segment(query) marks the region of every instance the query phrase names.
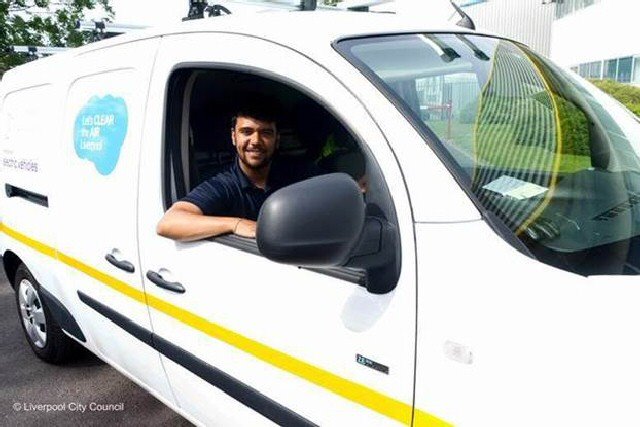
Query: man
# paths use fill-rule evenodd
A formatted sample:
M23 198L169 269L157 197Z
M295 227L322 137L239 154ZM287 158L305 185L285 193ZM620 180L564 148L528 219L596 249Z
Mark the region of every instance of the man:
M264 99L258 99L246 104L232 119L231 138L237 154L236 159L228 169L202 183L181 200L173 204L157 225L157 233L162 236L182 241L192 241L223 234L232 233L243 237L256 238L256 222L260 208L268 196L280 188L314 175L314 170L299 164L288 164L274 157L279 146L279 137L273 104Z

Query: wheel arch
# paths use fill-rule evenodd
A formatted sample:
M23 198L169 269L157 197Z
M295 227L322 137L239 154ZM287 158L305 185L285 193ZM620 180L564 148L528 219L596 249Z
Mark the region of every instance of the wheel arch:
M5 273L11 285L15 291L15 278L16 272L19 266L23 262L13 251L7 250L3 255L3 265Z

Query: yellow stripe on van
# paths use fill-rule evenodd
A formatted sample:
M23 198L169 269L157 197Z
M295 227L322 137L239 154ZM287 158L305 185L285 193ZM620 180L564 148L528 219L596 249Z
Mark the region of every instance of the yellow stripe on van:
M0 223L0 230L7 235L45 255L52 257L73 268L82 272L107 285L113 289L134 299L139 302L146 303L146 298L144 292L132 287L125 282L119 280L75 259L66 255L47 245L37 241L5 225Z
M413 424L417 426L447 427L452 425L432 415L417 409L412 415L412 406L380 393L372 389L295 358L285 353L211 322L204 318L152 295L146 295L141 291L113 277L56 250L0 223L0 228L5 234L30 247L92 277L113 289L153 308L191 327L254 356L263 361L335 393L351 401L410 426L414 414Z
M58 260L71 267L76 269L101 282L113 289L141 303L146 303L146 297L144 292L136 288L132 287L128 284L104 273L92 267L62 253L58 252Z
M148 305L210 336L248 353L261 360L331 391L347 399L360 404L405 424L411 424L412 412L411 406L380 393L370 388L341 377L288 355L280 351L246 337L207 320L199 316L148 294ZM419 418L420 422L415 425L434 426L449 426L451 425L427 413L421 412Z
M57 259L57 251L53 248L46 245L30 238L14 230L3 224L0 224L0 230L9 236L22 243L43 254L51 257Z

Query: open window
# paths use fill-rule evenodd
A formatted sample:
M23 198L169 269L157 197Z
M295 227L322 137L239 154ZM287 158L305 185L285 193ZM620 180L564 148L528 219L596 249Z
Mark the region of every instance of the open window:
M167 110L165 126L165 148L163 177L165 210L203 181L223 171L235 161L236 153L231 141L231 119L245 96L262 95L275 100L280 111L278 127L280 134L280 146L276 155L293 162L312 163L323 173L344 172L360 185L366 205L366 215L382 221L392 229L393 239L373 257L358 256L361 252L354 252L354 260L349 267L312 269L319 272L364 285L373 280L368 272L368 259L375 264L387 264L382 275L375 273L378 278L384 276L385 289L392 290L399 276L400 266L399 244L396 215L388 190L378 166L364 145L351 130L344 126L341 120L318 101L290 82L284 82L257 72L231 69L186 68L175 70L170 79L167 94ZM255 240L232 235L225 235L209 239L217 243L228 245L258 255L259 251ZM373 253L370 242L362 243L368 245L367 253ZM382 252L389 253L381 258Z

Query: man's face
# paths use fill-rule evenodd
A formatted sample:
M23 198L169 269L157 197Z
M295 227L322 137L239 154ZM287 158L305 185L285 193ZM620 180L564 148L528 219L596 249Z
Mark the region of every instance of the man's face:
M232 130L232 140L238 154L240 161L246 166L252 169L260 169L266 167L270 162L275 151L278 147L279 139L277 132L276 126L274 122L263 121L249 117L238 116L235 127Z

